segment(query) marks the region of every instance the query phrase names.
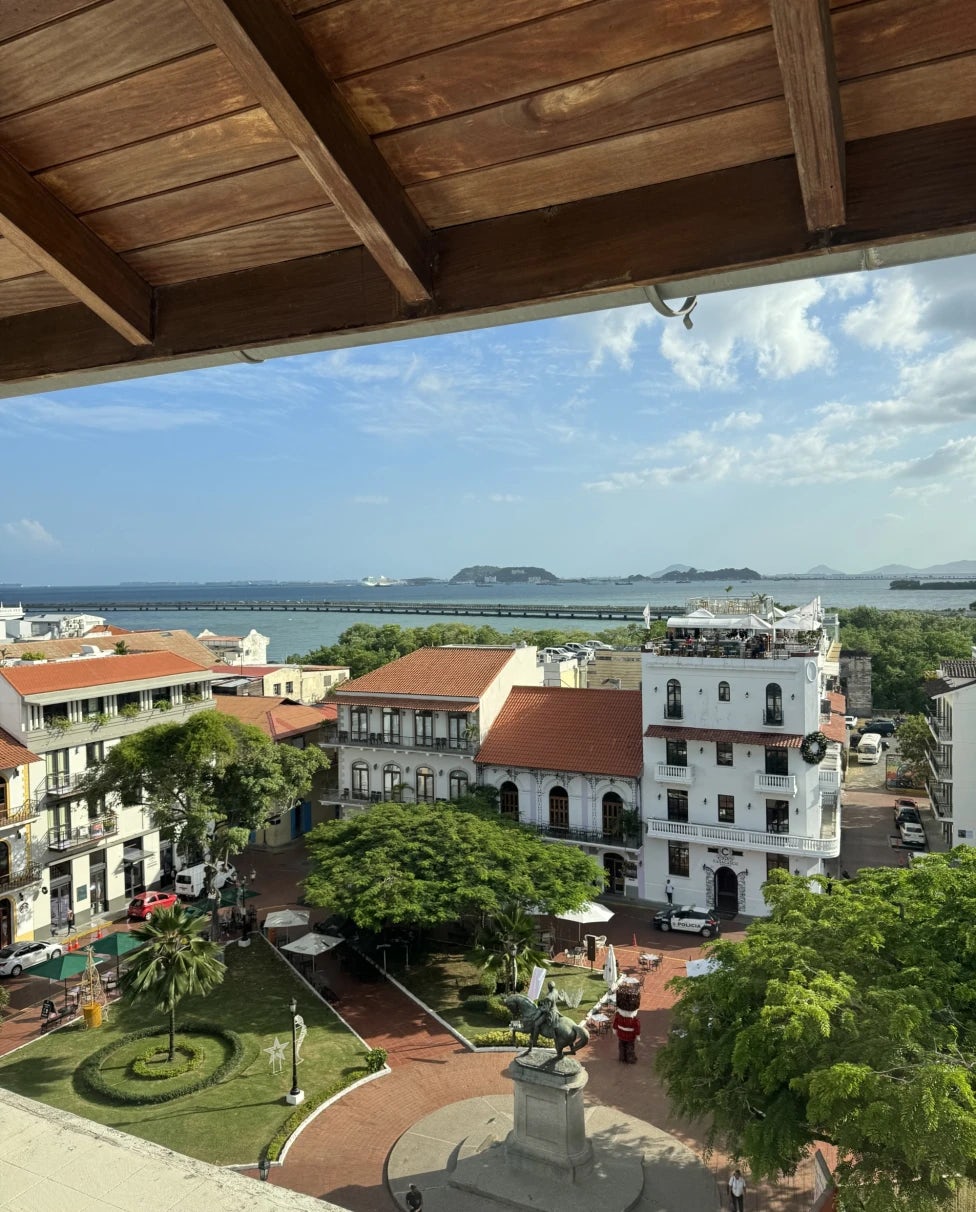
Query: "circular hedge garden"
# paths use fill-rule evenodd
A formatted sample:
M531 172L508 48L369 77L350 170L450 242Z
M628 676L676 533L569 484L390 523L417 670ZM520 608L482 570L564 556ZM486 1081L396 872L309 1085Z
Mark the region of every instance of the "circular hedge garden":
M157 1104L183 1097L224 1081L239 1068L244 1056L244 1045L240 1036L218 1024L188 1021L177 1026L176 1060L172 1065L159 1063L159 1056L168 1054L168 1029L158 1026L127 1033L90 1055L77 1071L77 1079L86 1090L100 1099L117 1104ZM160 1038L162 1042L146 1048L144 1041Z

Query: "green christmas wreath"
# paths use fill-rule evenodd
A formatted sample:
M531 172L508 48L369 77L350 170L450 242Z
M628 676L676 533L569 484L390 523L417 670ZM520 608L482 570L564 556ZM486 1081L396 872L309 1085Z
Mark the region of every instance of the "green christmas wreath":
M829 741L822 731L815 731L806 735L801 744L800 751L802 759L809 764L820 764L826 755Z

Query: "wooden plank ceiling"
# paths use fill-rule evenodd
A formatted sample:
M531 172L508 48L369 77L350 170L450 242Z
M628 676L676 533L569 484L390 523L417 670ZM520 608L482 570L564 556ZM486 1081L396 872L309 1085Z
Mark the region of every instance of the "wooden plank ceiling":
M826 253L976 231L976 4L966 0L416 0L8 0L0 8L0 380L8 392L109 374L141 373L249 348L348 339L531 306L584 304L589 296L787 262Z

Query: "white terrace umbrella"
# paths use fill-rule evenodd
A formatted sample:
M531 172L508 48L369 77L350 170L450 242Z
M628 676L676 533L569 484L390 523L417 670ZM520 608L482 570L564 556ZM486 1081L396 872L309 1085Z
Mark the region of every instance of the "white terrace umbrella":
M614 916L614 912L605 906L596 902L586 902L577 910L572 910L553 915L560 920L570 921L580 924L587 924L604 923L608 921Z
M693 978L705 975L715 970L720 966L716 959L710 957L686 961L686 977Z
M331 950L344 940L340 937L309 932L292 942L283 945L282 950L301 955L313 957Z
M266 930L271 929L289 931L294 928L303 927L307 928L309 923L309 912L286 909L267 913L263 925Z
M608 989L612 990L616 984L618 979L618 968L613 945L610 944L607 949L603 973Z

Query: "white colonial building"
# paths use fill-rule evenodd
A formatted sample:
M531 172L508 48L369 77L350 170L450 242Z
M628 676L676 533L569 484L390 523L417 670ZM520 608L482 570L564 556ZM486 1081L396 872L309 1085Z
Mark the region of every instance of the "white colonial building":
M695 903L731 913L762 914L768 911L760 888L770 872L779 867L807 876L828 871L824 863L840 855L840 746L843 741L843 700L833 690L836 667L836 618L825 618L818 599L787 614L760 598L739 602L699 602L684 616L669 619L667 638L644 647L642 677L644 754L643 797L647 831L644 860L646 897L663 902L665 881L672 879L675 903Z
M518 821L555 843L577 845L603 865L608 895L643 897L641 794L641 695L635 690L569 689L547 686L513 688L475 759L482 784L498 788L501 813Z
M339 747L339 791L344 814L370 802L427 802L456 799L476 782L475 754L514 685L541 683L542 675L534 647L447 646L417 650L363 676L341 684L333 696L338 709L337 736Z
M941 660L937 678L925 685L931 700L928 716L932 739L927 776L927 789L935 819L939 822L945 843L976 845L976 699L976 659Z
M210 686L213 673L176 653L160 652L109 656L96 652L62 660L7 662L0 667L0 724L15 748L0 752L0 772L6 809L0 824L0 871L8 869L6 884L0 875L0 895L12 906L0 912L13 913L14 938L46 937L66 924L69 908L80 926L94 914L119 910L133 894L159 880L160 840L144 806L107 802L90 808L79 792L82 777L120 738L164 720L182 720L200 710L213 710ZM7 888L16 896L4 898Z

